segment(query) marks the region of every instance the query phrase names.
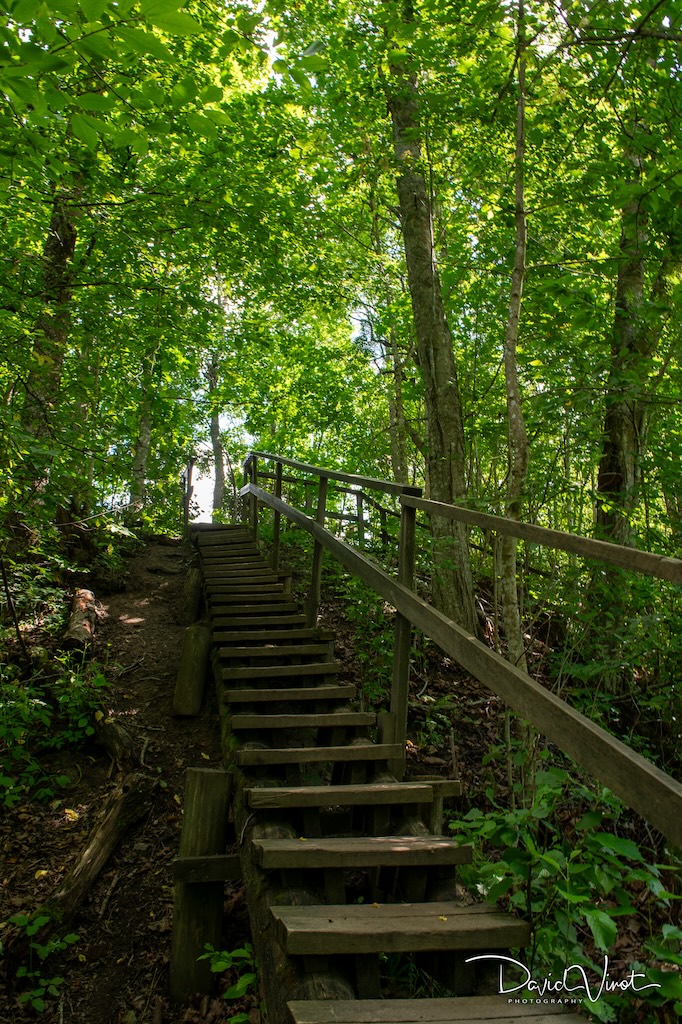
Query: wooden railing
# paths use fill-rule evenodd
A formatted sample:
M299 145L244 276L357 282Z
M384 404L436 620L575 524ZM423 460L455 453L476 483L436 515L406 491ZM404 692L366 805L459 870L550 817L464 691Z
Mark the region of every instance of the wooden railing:
M323 549L327 551L397 610L390 712L394 730L391 739L404 749L406 737L411 629L415 626L437 643L443 651L533 725L551 742L591 773L676 845L682 847L682 785L500 656L419 597L414 591L415 523L417 509L530 540L676 583L682 583L682 561L552 530L541 528L423 499L417 488L323 469L265 453L251 453L245 465L245 485L241 493L248 500L251 525L257 533L259 504L273 509L275 524L275 558L278 565L281 515L307 531L314 539L313 572L308 609L310 622L315 622L319 603ZM395 579L365 555L324 528L328 480L337 480L364 489L373 489L398 496L401 508L398 575ZM314 518L282 500L282 469L284 465L318 477L318 504ZM258 459L276 462L274 494L259 487Z

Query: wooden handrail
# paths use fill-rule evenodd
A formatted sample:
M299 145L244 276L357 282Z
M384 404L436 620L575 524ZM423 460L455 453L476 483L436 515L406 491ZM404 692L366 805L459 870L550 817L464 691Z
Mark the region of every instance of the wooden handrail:
M423 493L422 488L409 485L405 485L386 480L379 479L327 469L300 462L269 453L253 451L248 454L246 462L253 458L270 460L285 466L329 480L334 480L394 495L408 495L419 497Z
M645 758L611 735L472 636L346 543L336 538L318 522L250 482L241 491L284 515L312 535L317 545L330 551L348 570L368 584L376 593L391 603L401 615L435 641L443 651L537 728L543 734L678 846L682 846L682 785Z
M616 565L623 568L670 581L678 585L682 584L682 560L564 532L523 523L453 505L438 502L404 494L399 499L402 505L422 510L434 515L506 534L538 544Z

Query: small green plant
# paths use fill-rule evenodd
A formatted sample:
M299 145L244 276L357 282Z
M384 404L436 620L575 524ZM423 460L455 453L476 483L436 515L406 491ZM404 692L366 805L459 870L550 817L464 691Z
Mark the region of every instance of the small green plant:
M29 965L20 965L16 972L16 977L23 989L17 997L22 1005L29 1005L38 1012L42 1012L47 1008L47 997L58 997L65 979L57 975L49 977L44 965L45 961L54 954L62 952L79 941L79 936L73 932L62 937L49 937L46 942L40 943L33 938L50 922L51 916L44 912L31 917L21 914L11 916L9 922L19 927L31 941L29 945Z
M218 974L223 974L229 971L237 975L237 980L230 985L221 995L227 1001L240 999L256 989L258 977L257 963L252 945L248 942L242 947L232 951L216 950L211 944L204 944L206 952L197 959L209 961L211 972ZM249 1019L248 1013L239 1012L229 1018L229 1024L245 1024Z
M533 933L527 968L560 977L567 966L576 964L599 973L598 956L611 953L618 935L618 918L637 917L650 932L647 947L659 962L677 963L674 947L679 930L670 921L678 898L663 882L665 867L647 862L635 841L610 832L623 808L608 790L601 790L597 808L594 793L556 765L537 772L535 797L530 806L508 810L497 808L487 813L475 808L461 819L450 822L450 829L475 846L475 871L470 877L477 891L492 903L501 900L530 921ZM644 993L651 1007L672 998L682 1008L682 981L678 974L649 966L642 969L648 981L662 987ZM625 1007L627 998L611 993L588 1007L599 1020L615 1020L614 1007ZM661 927L662 940L656 936Z
M103 674L95 667L84 668L66 659L60 663L60 671L51 679L37 675L24 684L10 673L0 673L0 803L11 808L28 794L39 800L49 799L55 795L54 786L62 787L69 784L69 776L61 775L51 778L43 768L38 757L41 751L79 746L94 734L94 715L102 706L103 696L108 684Z

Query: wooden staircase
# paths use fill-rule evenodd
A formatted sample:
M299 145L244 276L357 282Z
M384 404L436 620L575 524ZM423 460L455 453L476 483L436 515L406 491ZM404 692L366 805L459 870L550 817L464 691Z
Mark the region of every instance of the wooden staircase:
M471 861L471 849L437 833L443 797L460 792L455 781L397 781L388 769L403 753L398 745L385 739L381 716L351 709L355 687L337 680L342 667L333 658L333 636L309 625L292 596L287 575L270 570L244 527L203 527L193 531L200 553L213 629L215 670L236 783L235 818L260 970L299 980L287 983L264 979L272 1024L411 1024L433 1022L509 1021L529 1016L535 1024L573 1012L559 1006L512 1004L505 995L474 995L487 976L465 961L480 952L505 953L530 942L528 923L486 905L464 905L453 898L456 868ZM455 995L449 998L386 999L380 970L385 954L410 954L411 962L443 982ZM280 894L255 911L258 893L249 891L249 879L258 878L251 887ZM259 939L277 946L272 956L259 950ZM325 979L338 976L344 979L336 988ZM306 987L302 977L323 979ZM288 892L296 893L295 901L281 902ZM344 991L357 998L329 997Z

